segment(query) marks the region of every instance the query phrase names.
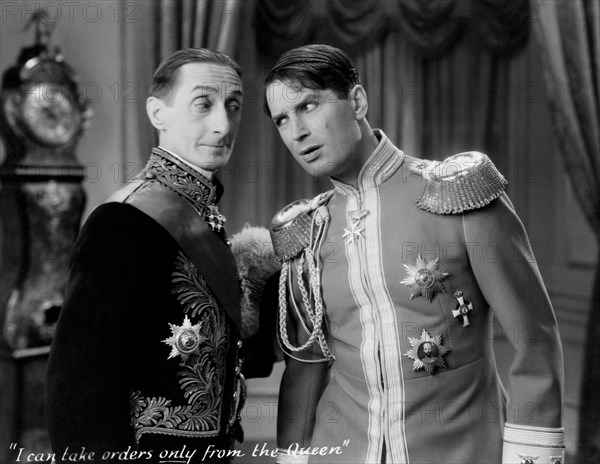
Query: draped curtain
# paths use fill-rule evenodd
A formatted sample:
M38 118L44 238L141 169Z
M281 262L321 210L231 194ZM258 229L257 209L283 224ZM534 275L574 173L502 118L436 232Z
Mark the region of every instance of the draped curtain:
M519 155L525 133L523 97L531 89L519 87L528 76L514 72L514 56L523 61L532 57L518 57L528 39L530 25L534 25L545 69L550 104L566 166L577 197L594 232L599 235L599 86L599 1L569 0L531 2L524 0L163 0L157 4L157 62L177 49L191 46L215 48L232 56L242 65L245 99L240 130L233 158L220 174L227 190L222 202L230 233L238 230L246 222L267 225L274 212L292 200L311 197L329 187L327 181L317 181L302 172L286 150L270 120L262 114L262 81L273 59L290 48L310 43L328 43L346 50L356 64L369 97L369 121L373 127L381 127L394 143L410 154L436 159L461 151L475 149L488 152L502 171ZM580 433L581 463L600 463L600 402L593 399L600 388L600 369L592 343L600 338L600 312L591 308L586 365L588 377L583 383ZM592 304L600 299L600 282L596 276Z
M157 47L158 53L158 62L163 60L177 50L187 48L208 48L222 52L233 57L236 43L236 35L241 17L242 3L237 0L160 0L158 15L159 42Z
M392 141L409 153L434 159L440 159L456 152L473 149L489 152L501 169L507 162L504 157L507 124L502 115L506 108L501 90L507 86L505 70L511 55L518 53L528 39L530 9L528 0L418 0L204 0L161 0L157 7L158 49L157 63L177 49L192 46L214 48L233 56L242 65L245 97L241 126L232 159L219 175L227 191L221 204L229 220L229 231L236 231L246 222L266 224L280 207L295 199L310 197L329 187L326 180L315 180L303 172L292 160L269 119L262 115L262 81L271 62L285 50L302 44L320 42L338 46L349 52L360 73L369 96L370 108L368 118L372 126L382 128Z
M509 105L507 92L510 61L464 43L447 52L444 56L433 59L425 57L420 49L404 40L399 30L386 35L379 44L353 58L369 98L369 111L368 118L372 126L383 128L387 135L407 153L431 159L442 159L452 154L473 149L488 152L500 166L506 161L503 157L507 151L505 143L508 128L505 113Z
M539 2L539 21L535 22L536 35L544 66L548 99L565 166L582 210L596 237L600 241L600 38L600 3L596 1L575 0ZM600 399L598 395L600 388L600 366L596 353L596 346L600 337L600 312L597 304L600 299L600 273L597 268L589 315L584 375L580 406L579 437L579 454L577 462L583 464L600 463Z
M262 53L276 56L289 49L307 43L329 43L350 52L364 51L378 42L387 31L399 29L408 41L430 56L439 56L452 48L463 35L468 35L488 51L496 55L510 55L519 50L527 41L529 31L530 9L529 0L480 0L474 1L454 0L257 0L257 39Z

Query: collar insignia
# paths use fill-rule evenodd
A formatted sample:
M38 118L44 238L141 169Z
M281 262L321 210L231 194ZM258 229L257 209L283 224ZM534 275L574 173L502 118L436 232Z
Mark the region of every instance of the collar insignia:
M431 302L436 293L446 293L446 289L441 281L450 275L450 274L439 269L439 258L428 261L424 260L419 254L414 265L410 265L404 264L407 275L400 283L411 288L410 300L422 296L429 302Z
M442 338L440 334L433 337L424 329L420 338L416 338L408 337L412 347L405 355L409 358L414 360L413 365L413 370L417 371L423 368L428 374L433 375L435 367L447 367L443 357L451 350L442 344Z
M533 464L538 460L540 456L538 455L539 456L526 455L518 454L518 455L521 459L520 464Z
M175 157L168 152L159 148L154 148L151 156L141 175L146 181L157 182L189 201L196 210L204 219L214 232L224 232L225 217L220 213L216 204L222 192L222 186L216 177L211 181L199 172Z

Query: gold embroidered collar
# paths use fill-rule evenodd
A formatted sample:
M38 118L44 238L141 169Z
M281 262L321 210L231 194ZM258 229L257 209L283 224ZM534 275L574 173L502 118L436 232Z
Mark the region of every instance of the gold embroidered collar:
M191 166L177 158L167 151L160 148L154 148L147 164L142 172L143 176L146 180L155 181L174 191L189 201L197 208L203 209L216 204L220 198L223 192L223 187L215 176L212 182Z

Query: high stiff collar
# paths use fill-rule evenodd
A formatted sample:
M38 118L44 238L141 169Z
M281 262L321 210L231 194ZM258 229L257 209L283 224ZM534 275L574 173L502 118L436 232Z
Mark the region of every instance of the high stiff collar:
M169 152L156 146L152 152L147 164L143 170L143 177L149 180L155 180L182 196L191 202L197 207L206 207L216 204L223 194L223 187L219 180L214 176L211 181L201 174L202 173Z
M386 181L400 166L404 160L404 153L392 144L391 142L382 131L378 129L373 129L375 136L379 139L379 143L371 155L362 167L358 175L357 181L358 190L363 190L370 187L378 185ZM357 194L357 188L334 178L330 178L335 190L344 195Z

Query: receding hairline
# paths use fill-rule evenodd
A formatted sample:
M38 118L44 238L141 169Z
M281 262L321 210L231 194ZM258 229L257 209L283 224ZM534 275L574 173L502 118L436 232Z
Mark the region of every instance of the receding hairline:
M151 85L150 84L149 94L154 97L163 98L170 93L175 84L178 77L177 71L186 64L199 63L210 63L232 69L237 75L240 80L242 79L242 70L238 63L226 54L213 50L205 48L187 48L175 52L160 63L154 73Z

